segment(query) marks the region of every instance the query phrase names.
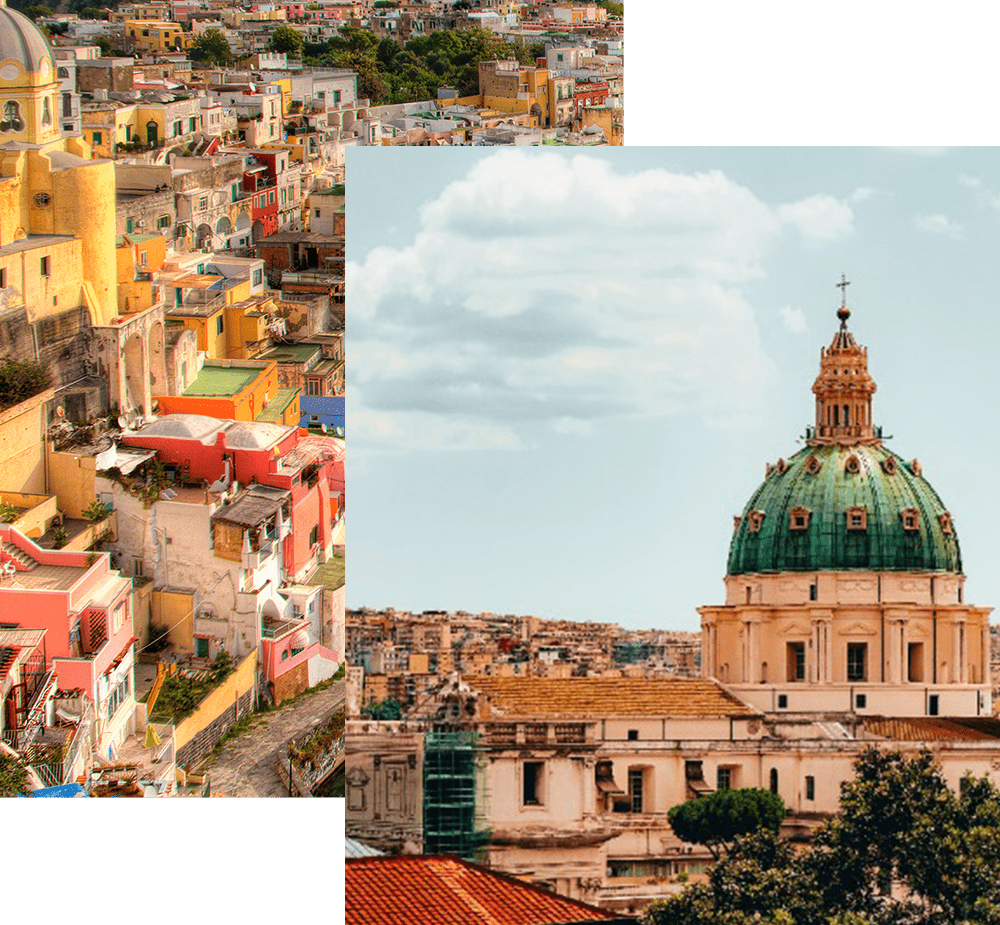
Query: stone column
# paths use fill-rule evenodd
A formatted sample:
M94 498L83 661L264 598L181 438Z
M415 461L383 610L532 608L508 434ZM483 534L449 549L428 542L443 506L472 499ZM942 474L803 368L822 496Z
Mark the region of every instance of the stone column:
M961 620L956 619L953 625L952 656L951 679L951 683L961 683L962 661L962 629L963 625Z

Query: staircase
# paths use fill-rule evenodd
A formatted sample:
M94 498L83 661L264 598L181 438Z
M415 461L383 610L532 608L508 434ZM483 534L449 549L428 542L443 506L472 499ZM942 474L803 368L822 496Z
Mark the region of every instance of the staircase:
M38 561L12 543L3 541L0 545L0 553L2 553L2 559L14 562L16 568L20 571L26 571L31 570L39 565Z

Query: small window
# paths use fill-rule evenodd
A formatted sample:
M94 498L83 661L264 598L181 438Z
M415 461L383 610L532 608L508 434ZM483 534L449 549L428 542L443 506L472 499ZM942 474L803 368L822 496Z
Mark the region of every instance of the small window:
M748 528L750 533L756 533L760 532L765 516L765 511L753 510L748 513Z
M855 643L847 644L847 677L848 681L863 681L867 680L867 643Z
M536 806L543 805L544 799L544 762L534 761L525 761L522 768L522 806Z
M315 525L312 529L310 533L310 546L315 546L318 542L318 525Z
M907 648L907 679L911 682L922 682L924 679L924 643L915 642L910 642Z
M822 462L814 455L812 455L807 459L805 468L807 473L813 475L818 474L822 467Z
M909 462L909 468L913 474L918 477L922 475L922 465L918 459L915 458Z
M815 800L815 776L807 775L805 779L805 788L806 794L805 796L806 800L813 801Z
M775 768L771 768L769 778L769 788L772 793L778 794L779 790L778 783L778 770Z
M257 269L253 271L253 285L257 286L262 284L262 269Z
M892 475L896 473L898 466L896 458L893 456L887 456L882 462L882 467L884 472L889 475Z
M6 268L0 268L0 289L6 288L7 284L7 272Z
M224 330L224 316L220 314L217 319L217 334L222 334Z
M158 217L157 222L157 228L160 229L165 228L169 228L171 224L171 219L169 215L163 215Z
M98 131L92 131L92 145L101 145L103 137L102 132Z
M816 582L811 582L809 590L809 597L810 601L816 601L818 596L818 586Z
M939 695L933 694L928 696L928 715L934 716L939 714Z
M203 211L207 209L208 204L208 200L207 196L203 196L199 198L199 211Z
M783 458L779 458L775 466L775 471L778 476L784 475L788 468L788 464Z
M779 694L777 698L777 703L778 709L786 709L788 705L788 698L786 694Z
M855 506L847 509L846 514L847 529L850 531L865 531L867 528L867 509L863 506Z
M902 524L904 530L911 532L919 530L919 511L914 508L907 508L900 512L900 516Z
M644 770L640 769L630 768L628 772L628 791L631 805L630 808L632 813L643 813Z
M728 790L732 788L732 769L729 767L719 767L717 770L716 790Z
M628 741L636 741L639 737L637 729L629 729L627 732L627 737Z
M40 258L40 275L43 277L47 277L50 275L51 259L49 256L44 256Z
M951 516L949 512L945 512L937 516L943 534L950 536L954 534Z
M855 709L865 709L867 705L867 698L866 694L857 694L855 697Z
M850 474L859 474L861 466L859 458L855 455L852 454L847 460L845 466L846 472Z
M810 517L810 512L808 508L798 506L791 509L789 525L791 530L796 531L804 531L808 529Z

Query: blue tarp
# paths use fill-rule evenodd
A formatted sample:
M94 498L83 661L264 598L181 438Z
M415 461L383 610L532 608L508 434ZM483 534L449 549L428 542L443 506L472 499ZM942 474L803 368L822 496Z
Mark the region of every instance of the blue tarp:
M83 787L78 783L74 783L40 789L32 792L28 794L29 797L40 798L47 798L51 797L62 798L86 797L86 793Z

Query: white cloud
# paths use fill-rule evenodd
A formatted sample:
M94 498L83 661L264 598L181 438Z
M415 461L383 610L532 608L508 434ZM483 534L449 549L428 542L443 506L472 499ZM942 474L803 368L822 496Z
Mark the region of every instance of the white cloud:
M826 195L774 209L718 171L688 175L653 169L629 174L617 172L608 160L587 156L502 150L480 160L424 207L413 243L401 248L376 248L360 263L348 262L349 337L356 396L348 401L352 433L372 445L518 447L522 428L540 422L562 433L582 433L604 418L654 414L692 414L715 426L741 426L757 417L771 366L761 347L754 313L742 286L763 276L763 263L786 223L796 224L809 240L830 240L851 230L851 208Z
M943 155L952 149L946 146L890 146L886 149L888 150L928 157L935 157Z
M948 235L957 238L961 237L963 233L962 226L941 213L931 215L917 215L914 219L914 224L917 229L927 233Z
M965 174L960 174L958 178L959 184L970 188L978 188L983 185L983 181L981 177L973 176Z
M776 211L780 222L794 226L808 241L819 242L830 242L840 240L850 235L853 231L853 211L847 203L825 194L818 194L798 202L780 206Z
M850 202L862 202L872 197L877 191L877 190L871 187L859 187L849 196Z
M807 325L804 311L800 308L789 306L784 306L778 311L786 329L791 332L796 334L803 333L807 330Z

